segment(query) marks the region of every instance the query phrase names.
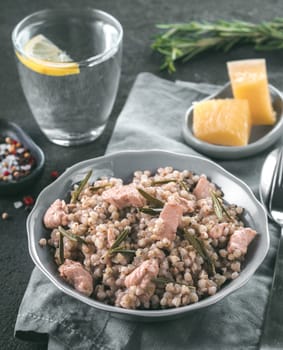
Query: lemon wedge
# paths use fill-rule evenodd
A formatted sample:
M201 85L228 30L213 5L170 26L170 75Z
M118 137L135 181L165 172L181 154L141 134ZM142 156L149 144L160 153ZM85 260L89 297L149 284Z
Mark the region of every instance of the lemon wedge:
M32 70L38 73L46 75L55 76L60 76L76 74L80 73L79 65L72 60L66 53L59 48L43 35L39 34L32 38L25 44L24 49L26 56L21 55L20 53L16 52L17 57L21 62L23 64Z

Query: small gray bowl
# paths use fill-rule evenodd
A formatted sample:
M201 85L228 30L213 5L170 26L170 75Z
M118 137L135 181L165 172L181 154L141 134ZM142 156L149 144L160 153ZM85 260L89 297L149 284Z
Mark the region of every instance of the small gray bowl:
M283 99L280 91L271 85L269 85L270 94L271 94L273 108L276 113L276 123L271 126L253 126L251 132L249 143L247 146L224 146L211 144L203 141L195 137L193 133L193 104L186 112L182 127L182 134L187 144L200 152L213 158L224 159L238 159L251 156L262 151L272 145L283 133ZM232 93L231 84L229 82L217 92L204 99L205 100L213 99L217 98L222 99L233 97Z
M45 161L45 156L42 150L20 126L16 124L0 118L0 135L3 137L9 137L18 141L27 149L30 151L35 160L35 165L31 171L28 175L23 177L18 180L6 181L0 181L0 195L8 196L18 194L26 190L35 183L36 179L40 176L43 170Z
M43 190L38 197L33 209L27 219L27 225L29 252L35 264L49 279L55 285L63 292L90 306L110 313L116 316L131 320L148 321L158 321L180 317L189 312L212 305L244 285L252 276L265 258L269 248L269 238L266 214L263 207L256 198L250 188L243 182L213 162L202 157L157 150L151 151L128 151L111 154L101 157L84 161L77 164L66 170L58 179ZM51 250L47 247L41 247L38 242L42 238L50 238L50 230L45 229L42 222L43 214L54 200L67 198L72 185L82 179L89 170L93 170L91 181L102 176L115 176L121 178L126 182L130 180L134 171L148 169L153 171L160 167L171 166L180 170L188 169L199 174L204 173L223 190L225 200L230 203L234 203L245 208L242 219L259 233L250 245L243 265L243 269L238 278L230 282L214 295L193 304L181 307L161 310L130 310L108 305L82 295L60 278Z

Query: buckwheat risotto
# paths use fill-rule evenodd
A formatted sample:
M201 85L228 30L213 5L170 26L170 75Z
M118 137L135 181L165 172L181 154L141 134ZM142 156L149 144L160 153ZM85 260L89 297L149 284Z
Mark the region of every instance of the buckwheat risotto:
M89 181L91 171L71 192L71 197L68 203L58 198L49 208L44 215L44 225L53 231L47 243L45 239L40 240L41 245L47 244L54 248L54 256L60 276L80 292L104 303L130 309L155 309L177 307L194 303L217 292L225 282L238 277L249 244L257 234L252 228L246 227L240 219L243 209L234 204L228 204L223 201L223 192L204 175L197 175L190 171L178 171L171 167L159 168L154 174L147 170L134 172L131 183L124 184L120 178L101 178L93 183Z

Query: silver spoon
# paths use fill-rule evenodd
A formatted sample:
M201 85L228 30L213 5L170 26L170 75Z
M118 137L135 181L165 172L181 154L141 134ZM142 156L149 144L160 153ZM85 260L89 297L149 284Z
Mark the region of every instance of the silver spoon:
M262 169L259 192L260 192L260 198L265 207L270 218L281 227L281 232L274 270L272 286L265 318L264 326L261 338L260 349L283 349L283 305L282 301L283 295L283 212L282 163L282 150L276 149L267 156Z

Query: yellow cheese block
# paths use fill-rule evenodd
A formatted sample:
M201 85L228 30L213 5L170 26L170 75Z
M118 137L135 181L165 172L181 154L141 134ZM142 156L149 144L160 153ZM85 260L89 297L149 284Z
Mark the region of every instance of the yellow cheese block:
M214 99L210 100L205 100L194 104L193 119L193 131L196 137L203 141L214 144L229 146L244 146L248 144L250 133L250 112L249 105L247 100L229 99Z
M276 117L272 107L271 99L269 91L266 67L265 59L252 59L248 60L231 61L227 63L228 71L232 87L234 98L239 99L247 99L249 103L253 125L271 125L275 123Z

